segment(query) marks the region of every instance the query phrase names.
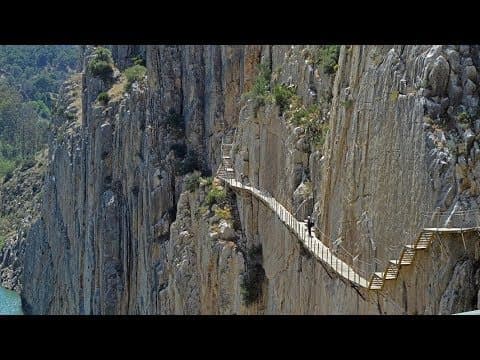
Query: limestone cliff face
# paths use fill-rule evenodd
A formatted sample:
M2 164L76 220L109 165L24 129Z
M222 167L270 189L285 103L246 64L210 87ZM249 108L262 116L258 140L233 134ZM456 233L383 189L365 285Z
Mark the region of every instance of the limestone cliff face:
M92 50L86 47L81 84L82 106L75 123L80 124L72 132L64 131L51 144L52 163L44 185L45 196L41 219L33 228L35 240L28 242L22 295L26 311L36 313L141 313L163 313L161 292L168 280L168 275L164 270L171 236L170 226L174 219L182 187L182 178L176 170L183 156L174 150L185 146L205 173L216 166L220 158L221 133L238 119L237 97L252 78L259 51L256 47L178 46L151 46L146 48L147 82L134 83L132 90L119 98L112 99L106 107L96 101L98 93L108 90L119 81L116 74L106 82L88 73L87 66ZM184 134L167 123L171 113L181 116L185 123ZM130 52L117 50L118 54Z
M478 239L444 238L422 255L402 278L379 295L353 288L310 256L269 209L251 195L228 193L236 226L215 219L214 209L203 209L208 190L205 186L186 192L186 177L177 167L190 157L204 176L216 171L220 160L221 136L235 128L234 163L237 176L243 173L252 185L267 190L299 219L313 212L317 228L326 235L326 241L337 240L361 261L387 261L425 225L424 212L477 208L477 150L478 68L480 60L477 47L417 46L342 46L335 72L324 72L315 59L319 46L165 46L110 47L118 70L131 65L131 54L146 54L147 79L133 84L132 90L103 105L95 100L101 91L112 91L122 81L118 71L105 82L86 71L92 48L86 46L81 85L81 106L73 118L58 117L59 131L50 148L52 162L45 179L42 215L27 237L24 265L22 298L27 312L63 314L371 314L431 313L468 310L478 301ZM261 107L241 96L252 88L259 62L272 71L271 84L296 85L295 91L303 105L319 104L319 115L329 128L323 147L308 143L305 129L291 124L278 106L267 100ZM247 304L244 300L247 274L257 274L258 295ZM175 128L171 121L181 116L186 129ZM464 297L457 294L463 286L463 279L468 279Z

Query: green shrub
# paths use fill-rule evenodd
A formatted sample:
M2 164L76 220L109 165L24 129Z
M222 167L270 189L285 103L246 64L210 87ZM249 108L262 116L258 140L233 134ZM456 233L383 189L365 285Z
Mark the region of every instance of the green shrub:
M113 73L113 61L111 53L108 49L101 47L97 47L94 52L94 57L90 61L88 65L88 69L93 76L98 77L105 81L111 77Z
M209 206L210 207L214 204L222 204L226 199L226 191L223 187L213 186L211 190L208 193L205 200L205 204Z
M106 48L102 47L97 47L95 50L94 54L97 60L102 61L113 63L112 55L110 50Z
M16 166L14 160L9 160L4 158L0 156L0 177L5 177L3 181L5 182L9 180L13 175L12 174L13 170Z
M258 73L252 86L251 90L246 94L247 98L253 99L255 102L255 108L265 105L266 101L269 97L270 93L270 89L271 73L270 68L264 64L259 64L257 68Z
M109 102L110 98L107 92L101 92L97 97L97 101L102 104L105 105Z
M326 46L322 46L318 51L316 63L321 68L324 73L329 74L334 74L338 68L337 64L340 51L340 45L328 45Z
M203 186L211 186L213 181L213 177L209 176L211 177L201 177L200 180L200 185Z
M340 103L345 109L350 110L353 105L353 100L351 99L347 99L344 101L340 101Z
M396 102L398 100L399 92L398 90L395 90L390 93L390 99L392 102Z
M185 181L185 189L190 192L194 192L199 186L200 182L200 175L198 174L192 174L192 175L188 177Z
M280 111L281 115L288 107L292 98L295 94L295 90L294 87L289 87L285 85L281 84L277 84L274 88L273 92L273 96L275 101L275 104L279 106Z
M256 264L249 267L247 271L244 275L241 282L240 287L242 299L243 303L248 306L255 302L262 294L262 286L265 276L265 272L263 268L260 264Z
M147 68L141 65L135 65L126 69L125 69L124 73L127 80L126 84L125 85L125 91L129 91L131 88L133 83L137 81L139 81L143 79L146 73Z
M224 208L217 207L214 212L217 217L224 220L232 220L232 217L231 208L227 206L223 207Z
M472 120L472 117L465 111L461 112L457 115L457 120L459 123L466 124L470 124Z
M142 55L136 55L132 57L132 61L134 65L146 66L145 60L140 56Z
M320 108L318 104L314 104L307 107L301 103L300 97L294 97L292 101L292 106L286 113L287 120L292 124L304 128L306 137L308 142L318 148L320 148L324 143L326 134L328 127L327 123L323 123L320 118L321 114Z
M6 240L6 236L4 235L0 235L0 250L2 249L5 244Z

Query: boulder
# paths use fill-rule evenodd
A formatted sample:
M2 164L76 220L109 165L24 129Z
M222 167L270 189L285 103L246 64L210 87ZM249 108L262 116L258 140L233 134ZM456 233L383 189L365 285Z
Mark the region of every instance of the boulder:
M232 240L236 238L235 232L230 223L223 219L221 219L219 223L219 237L223 240Z
M433 65L428 77L429 84L431 84L432 90L432 97L437 95L442 96L445 92L448 84L449 78L449 73L450 67L446 59L442 56L438 56Z

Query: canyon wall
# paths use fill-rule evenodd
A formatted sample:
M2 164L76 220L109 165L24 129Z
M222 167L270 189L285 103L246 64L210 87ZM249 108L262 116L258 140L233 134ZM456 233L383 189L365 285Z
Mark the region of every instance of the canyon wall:
M233 160L237 178L243 174L251 185L269 192L300 220L310 213L328 245L334 240L363 262L385 262L397 256L401 245L411 242L423 227L435 220L433 212L451 213L478 209L477 158L479 150L478 77L479 55L477 46L341 46L337 66L326 72L320 56L323 46L166 46L110 47L116 66L111 78L103 80L93 75L87 66L95 55L93 47L84 47L84 70L63 89L64 110L59 112L50 149L50 165L45 177L41 216L27 235L24 261L22 299L27 313L60 314L433 314L467 310L477 307L479 285L478 236L447 235L418 257L413 265L379 294L354 287L312 257L269 209L251 195L226 190L232 221L219 220L218 208L204 204L216 182L186 189L192 172L181 170L189 158L198 176L214 174L220 162L222 136L234 132ZM293 86L299 103L306 107L318 104L320 120L328 129L321 144L315 146L306 139L307 130L292 123L271 97L259 104L252 96L259 62L271 71L271 93L276 85ZM123 70L131 64L133 54L146 57L146 79L133 83L131 90L122 92ZM246 282L255 277L256 297L245 303ZM100 92L111 94L107 105L96 100ZM186 126L177 126L180 118Z

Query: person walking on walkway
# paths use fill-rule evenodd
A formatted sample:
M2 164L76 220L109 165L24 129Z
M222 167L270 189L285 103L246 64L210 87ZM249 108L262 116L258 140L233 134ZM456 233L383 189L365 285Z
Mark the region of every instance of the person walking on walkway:
M309 235L309 237L312 237L311 232L312 227L314 226L314 222L312 221L311 216L308 216L306 221Z

